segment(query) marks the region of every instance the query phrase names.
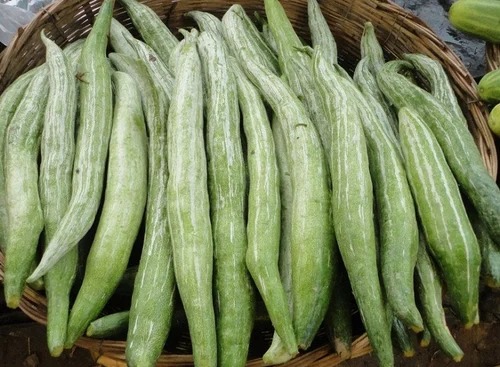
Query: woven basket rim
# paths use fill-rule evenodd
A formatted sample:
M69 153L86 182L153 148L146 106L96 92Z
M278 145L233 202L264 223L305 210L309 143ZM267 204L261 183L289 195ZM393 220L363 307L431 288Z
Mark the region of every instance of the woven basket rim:
M500 44L498 44L488 43L487 46L486 51L486 55L487 67L489 71L493 70L500 69Z
M455 91L468 109L469 125L490 174L496 178L498 167L497 154L493 137L488 127L486 107L477 97L475 81L457 55L421 20L411 13L388 0L357 0L352 2L345 14L337 15L335 19L338 23L330 24L337 39L338 32L359 32L359 28L353 28L343 31L341 20L357 14L356 10L363 11L365 16L370 17L369 11L378 13L379 23L387 26L388 22L392 22L392 27L382 40L385 51L395 55L388 51L393 42L398 42L405 37L414 37L427 47L421 51L437 59L443 63L454 84ZM0 55L0 92L2 79L10 70L15 69L10 63L23 55L25 43L33 37L40 28L58 22L58 14L71 8L71 4L83 4L93 0L61 0L46 7L36 15L32 22L18 32L7 48ZM123 341L101 340L86 338L79 338L77 345L95 352L103 358L110 358L116 361L124 361L124 353L125 345ZM342 362L340 356L331 353L329 347L325 346L307 352L292 361L286 366L302 366L307 363L319 367L334 366ZM33 320L42 324L46 324L46 299L38 293L27 287L22 299L20 308ZM153 0L164 3L171 10L176 6L181 7L188 3L205 4L213 9L218 3L228 5L228 1L179 0L178 2ZM168 355L162 354L161 365L188 365L192 363L191 356L181 355ZM353 343L353 356L361 356L371 351L366 335L363 335ZM170 10L165 17L168 24L178 22L180 18L170 18ZM27 64L27 68L32 68L44 60L40 58ZM262 360L251 360L247 366L262 366ZM0 277L3 277L3 256L0 252ZM492 55L500 55L497 47L490 47L493 51ZM117 11L117 18L125 20L123 12ZM59 33L65 35L63 28L56 24ZM302 3L306 0L294 0L287 3ZM238 2L245 7L245 1ZM337 4L326 4L331 7ZM495 59L500 63L500 58Z
M96 355L103 362L110 359L126 367L125 361L124 342L120 341L104 339L95 339L87 337L80 337L75 344L80 347L88 350ZM34 321L43 325L47 325L47 312L46 314L47 301L45 297L26 285L19 307L23 312ZM286 366L297 367L305 365L320 360L328 362L328 366L335 366L346 360L341 356L332 352L331 347L327 345L323 345L313 350L305 352L294 358L293 363L286 364ZM350 358L355 358L369 354L372 350L365 332L352 342ZM189 365L193 363L192 355L186 354L164 353L160 358L159 363L165 363L166 366ZM4 255L0 250L0 282L3 282L5 258ZM256 367L262 365L262 360L259 358L247 361L247 367Z

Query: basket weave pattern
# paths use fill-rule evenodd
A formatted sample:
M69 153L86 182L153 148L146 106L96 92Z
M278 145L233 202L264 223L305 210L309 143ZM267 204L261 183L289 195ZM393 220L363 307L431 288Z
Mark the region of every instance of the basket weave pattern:
M496 177L498 166L497 155L493 138L488 128L486 106L480 102L476 93L476 83L458 57L418 18L396 5L386 0L325 0L319 3L337 41L340 63L352 72L360 57L359 43L365 22L372 21L384 50L389 58L397 58L406 53L423 53L441 62L446 70L468 120L469 127L479 148L485 164L492 176ZM30 24L20 31L0 58L0 93L22 73L43 62L45 50L39 36L41 30L45 29L46 35L61 46L85 36L88 32L101 3L99 0L62 0L43 9ZM197 9L210 12L220 17L236 1L206 0L142 0L149 6L175 31L179 28L194 25L183 16L188 11ZM99 363L109 366L125 366L124 359L125 342L81 338L76 344L100 355ZM318 367L335 366L343 361L325 345L303 354L286 364L286 366L301 366L312 365ZM288 0L282 2L289 17L300 36L307 40L309 36L307 21L307 0ZM29 317L40 323L46 324L46 301L44 297L27 287L20 307ZM192 357L187 355L162 354L158 366L192 366ZM352 348L353 358L366 354L371 351L367 338L364 334L354 342ZM263 0L239 1L250 15L257 11L263 14ZM500 47L490 47L488 51L488 62L491 67L500 65ZM115 17L132 30L131 21L117 1L115 12ZM262 366L261 359L249 361L248 366ZM0 280L2 276L3 257L0 253Z
M500 44L487 44L486 53L486 58L488 70L492 70L499 69L500 67Z

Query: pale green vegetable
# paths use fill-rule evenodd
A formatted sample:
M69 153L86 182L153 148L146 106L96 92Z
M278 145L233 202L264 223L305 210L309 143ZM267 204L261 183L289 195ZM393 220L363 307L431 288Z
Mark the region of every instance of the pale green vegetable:
M113 12L114 0L104 0L90 33L86 38L82 51L78 73L80 80L79 86L80 94L80 106L79 127L77 135L75 159L73 169L72 194L68 208L57 229L47 247L37 268L29 277L30 282L43 275L59 260L68 252L77 245L93 224L100 204L103 188L105 167L112 122L113 107L112 102L111 73L106 54L109 30Z
M447 75L441 63L423 54L405 54L404 58L412 63L415 68L427 81L430 87L431 94L439 101L440 101L447 110L459 121L462 121L466 126L467 122L462 111Z
M245 366L253 323L254 298L250 275L246 267L247 239L245 218L246 174L241 143L240 124L240 112L238 106L238 95L236 80L229 65L229 61L222 38L211 31L205 31L200 34L198 41L198 48L203 71L206 93L206 143L208 170L208 183L214 252L214 288L216 311L218 353L218 366Z
M45 227L44 231L45 243L49 243L67 209L71 196L73 165L75 150L75 124L77 108L77 92L76 81L70 59L65 56L59 47L42 33L42 40L46 47L46 61L49 72L49 94L44 119L44 125L41 143L41 156L39 186L41 205L44 217ZM69 311L70 293L75 277L78 258L78 248L68 252L45 276L47 303L47 342L49 350L52 356L59 356L64 348Z
M203 95L201 61L196 49L197 31L193 30L181 43L176 54L177 58L174 73L176 80L168 118L168 155L169 177L166 196L169 226L173 249L175 276L180 296L186 313L193 350L194 363L197 367L208 366L217 367L217 347L214 305L212 293L213 285L213 245L209 198L207 184L207 165L205 153L203 125Z
M145 208L147 192L147 139L140 94L137 85L129 75L121 72L114 72L113 77L115 92L115 103L107 169L106 188L102 212L94 239L87 259L84 278L70 313L65 347L71 347L84 333L91 321L97 317L113 294L126 269L132 248L138 234Z
M386 96L397 108L410 107L416 111L435 136L460 187L473 204L481 219L487 227L491 237L496 243L500 242L500 190L495 181L490 175L483 162L482 157L467 126L447 111L445 107L430 94L417 86L398 72L413 66L407 62L396 60L386 63L377 76L378 84Z
M341 79L340 84L347 93L349 97L357 106L367 143L370 173L373 182L376 208L376 219L378 223L380 240L379 245L380 264L382 279L388 302L397 318L417 332L423 329L422 319L415 304L414 285L414 271L417 258L418 246L418 227L414 203L399 148L392 140L386 129L383 121L378 120L368 101L356 87L345 79Z
M383 296L378 274L373 205L373 188L369 170L367 146L357 106L342 84L342 78L336 75L333 65L325 60L317 49L313 59L313 68L315 80L320 89L323 105L332 125L331 175L332 181L332 208L334 228L340 252L348 273L353 292L372 346L381 366L390 366L394 364L389 324L387 320Z
M301 102L286 84L269 70L253 61L243 48L238 51L239 61L250 80L255 84L282 124L287 148L293 194L291 214L292 229L290 234L291 248L293 322L299 348L307 349L324 317L330 299L333 270L333 236L330 215L330 193L328 189L328 177L326 163L321 143L314 126Z
M222 18L223 32L225 40L233 53L237 51L241 47L245 47L255 61L260 63L271 70L278 76L279 70L278 60L273 52L269 47L250 18L248 16L242 6L238 4L233 4L228 10Z
M265 107L257 90L246 77L233 58L232 68L235 72L238 84L239 99L243 117L243 125L247 142L249 177L248 210L247 228L248 240L248 249L246 255L246 265L264 301L272 323L275 329L286 347L295 350L297 344L293 328L292 319L288 304L288 299L281 281L279 267L281 218L279 174L272 131Z
M18 105L23 97L28 86L35 74L39 72L42 68L38 67L22 75L17 79L4 91L0 97L0 249L5 255L6 247L6 232L8 227L7 218L7 211L4 175L4 164L3 160L5 147L5 137L7 129L11 119L15 112Z
M179 42L172 32L168 28L154 11L146 5L136 0L119 0L126 10L130 17L134 25L139 32L145 42L155 50L165 64L168 64L170 56L173 50Z
M91 322L89 326L86 331L86 336L93 338L106 338L115 337L127 331L128 326L129 322L129 311L124 311L104 316Z
M115 52L127 55L134 58L138 57L136 50L130 45L136 40L126 27L122 25L119 21L113 18L111 22L109 37L109 41L111 46Z
M175 286L172 249L168 227L167 214L167 202L161 199L166 196L166 185L168 178L167 146L165 142L167 138L167 120L169 99L164 92L166 85L162 85L152 79L148 69L146 60L133 59L124 55L112 53L108 56L118 70L128 72L135 80L140 91L145 118L149 133L148 160L148 199L146 209L145 234L141 256L133 288L130 312L130 327L128 331L126 352L126 358L129 365L154 365L161 353L170 330L174 308Z
M459 189L436 138L425 124L419 114L404 106L399 112L401 143L405 161L406 171L428 246L442 274L452 306L467 328L478 322L478 302L480 263L480 250L474 233L466 213Z
M325 58L333 64L337 64L337 48L335 40L327 22L322 12L317 0L308 0L308 22L311 35L312 46L315 48L320 48Z
M432 336L443 351L457 362L461 360L463 356L463 352L454 339L446 324L445 312L442 303L442 288L438 273L426 249L427 245L421 235L416 270L416 288L420 301L422 312L426 326L421 342L421 346L427 346Z
M11 120L5 136L4 162L5 188L7 215L6 249L4 283L4 293L7 306L11 308L17 308L19 304L32 263L35 258L39 237L44 226L43 214L40 201L38 185L38 164L37 160L43 123L43 119L48 93L48 72L46 68L34 76L27 88L27 92L19 104Z

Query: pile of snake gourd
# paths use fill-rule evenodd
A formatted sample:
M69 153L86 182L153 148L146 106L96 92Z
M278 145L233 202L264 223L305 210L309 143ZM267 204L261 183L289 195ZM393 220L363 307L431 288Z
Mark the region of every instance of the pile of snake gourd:
M134 0L120 0L143 41L137 39L113 17L114 0L104 0L88 36L61 49L42 32L41 38L46 47L46 63L20 76L0 97L1 149L1 241L5 255L4 291L8 307L18 307L26 282L35 286L43 276L48 305L47 338L50 351L56 357L85 333L99 337L121 328L127 329L126 358L129 366L155 366L171 328L175 299L186 315L195 366L243 366L247 362L257 300L262 300L275 332L270 346L262 357L265 364L284 363L309 347L323 324L335 351L347 359L351 352L353 307L357 306L372 347L381 367L394 365L393 339L406 356L414 354L413 333L419 333L422 346L434 338L442 351L458 362L464 354L446 327L442 296L466 329L479 322L478 297L480 286L500 286L500 190L486 169L443 68L438 62L421 54L407 54L403 59L386 62L372 25L366 23L360 45L362 57L352 76L337 63L336 44L316 0L307 3L312 48L299 39L278 0L264 0L266 16L255 23L240 5L231 6L221 19L200 10L187 13L199 27L180 31L180 42L149 7ZM142 246L131 297L131 310L96 321L124 277L135 241ZM89 232L93 237L76 298L70 297L78 264L78 246ZM38 243L44 249L40 260L36 256Z

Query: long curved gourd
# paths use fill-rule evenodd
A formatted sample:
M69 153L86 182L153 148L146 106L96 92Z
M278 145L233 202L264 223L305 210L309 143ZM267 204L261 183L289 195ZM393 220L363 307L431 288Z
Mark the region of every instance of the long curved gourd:
M322 103L332 125L332 147L330 165L332 181L332 213L335 233L340 251L349 276L354 296L357 302L367 333L381 366L392 366L394 361L390 331L378 273L374 222L373 215L373 189L369 170L367 146L356 104L351 100L333 66L321 56L321 52L317 49L313 58L313 69L315 80L321 91Z
M105 196L102 211L96 233L87 259L84 278L70 313L65 347L71 347L79 337L83 335L88 326L100 313L118 285L126 269L132 248L138 234L145 208L147 192L147 138L140 95L137 85L129 75L121 72L114 72L113 79L115 90L115 102L112 131L109 146Z
M218 354L218 366L245 366L247 358L253 324L254 297L250 275L246 267L247 239L245 218L246 174L240 135L240 113L238 105L238 94L236 81L230 66L225 44L221 34L216 34L210 31L201 32L198 41L198 48L204 77L206 96L206 143L208 170L208 182L214 251L214 272Z
M203 125L203 95L201 62L196 49L197 31L193 30L191 34L187 34L174 53L177 57L174 73L176 80L169 113L168 152L169 179L167 186L167 204L169 225L173 249L175 276L180 296L186 313L193 349L194 364L199 367L206 366L217 367L217 347L214 305L212 293L213 288L213 243L207 180L207 165L205 153Z
M80 80L79 86L80 94L80 112L73 172L72 193L71 199L67 210L45 251L38 266L27 281L32 281L42 276L60 259L78 243L92 226L100 204L104 180L104 174L112 123L112 99L111 72L106 55L106 50L108 42L108 35L113 12L114 0L105 0L95 20L94 25L83 46L78 73Z
M377 75L378 84L386 96L396 108L400 109L406 106L414 109L432 131L438 142L445 156L446 160L462 190L468 197L477 211L481 219L487 227L491 237L495 242L500 242L500 189L483 164L482 158L473 138L466 125L459 120L457 124L455 119L433 96L414 84L398 72L402 69L413 67L408 62L396 60L386 63Z
M418 114L409 108L405 107L399 111L401 144L405 161L405 165L407 174L428 246L442 273L452 305L467 329L479 322L478 301L480 266L480 252L478 244L464 207L457 183L447 163L437 140Z

